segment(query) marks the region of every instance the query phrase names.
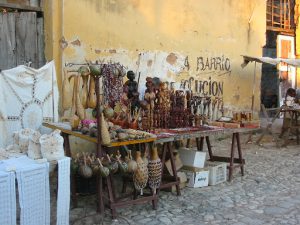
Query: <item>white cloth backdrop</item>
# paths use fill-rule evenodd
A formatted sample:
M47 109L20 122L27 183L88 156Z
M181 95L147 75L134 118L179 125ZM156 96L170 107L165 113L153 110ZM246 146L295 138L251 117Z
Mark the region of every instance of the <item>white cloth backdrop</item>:
M53 61L52 61L39 69L34 69L23 65L7 70L2 71L0 74L0 131L0 147L5 147L10 144L12 144L12 135L14 131L18 131L23 128L30 128L35 130L39 129L44 121L49 121L56 122L58 119L58 98L59 98L56 78L55 65Z

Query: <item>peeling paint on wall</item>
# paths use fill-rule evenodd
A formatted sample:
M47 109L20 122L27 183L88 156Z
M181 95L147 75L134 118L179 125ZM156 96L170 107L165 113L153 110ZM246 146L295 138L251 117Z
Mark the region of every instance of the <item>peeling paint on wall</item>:
M77 39L71 42L71 44L75 46L81 46L81 43L79 39Z
M128 70L133 70L140 78L140 92L143 93L144 87L144 81L147 76L159 76L163 81L175 82L176 87L180 88L181 84L194 79L190 87L214 94L223 94L225 104L231 107L246 109L250 106L252 92L253 68L250 64L245 70L240 67L242 60L241 54L261 56L261 47L265 42L265 20L266 4L265 0L242 0L233 2L228 0L207 1L203 0L196 1L192 0L151 0L147 1L135 0L114 1L100 0L74 0L64 1L63 14L63 19L60 24L65 38L63 49L63 62L84 62L85 59L118 62L125 66ZM255 108L259 111L259 92L257 92ZM256 90L259 90L260 83L256 82ZM251 29L249 32L249 18L251 18ZM56 10L61 10L56 3ZM62 59L55 56L58 62ZM211 81L211 88L207 88ZM240 89L236 90L239 85Z

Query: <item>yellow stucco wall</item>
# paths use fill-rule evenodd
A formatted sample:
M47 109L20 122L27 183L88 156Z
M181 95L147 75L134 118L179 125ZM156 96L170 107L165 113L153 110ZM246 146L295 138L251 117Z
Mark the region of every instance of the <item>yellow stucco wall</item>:
M192 77L196 80L203 81L216 81L224 84L223 94L225 106L228 111L237 109L244 110L249 110L251 106L251 99L253 87L254 64L250 64L245 68L241 69L242 55L262 56L262 47L265 43L266 0L215 0L211 1L203 0L130 0L45 0L46 58L55 60L58 72L59 80L61 80L61 69L65 62L82 62L86 59L119 62L128 68L141 73L141 89L144 84L145 76L159 76L162 80L177 81L177 85L180 86L181 81ZM259 111L260 97L260 65L256 65L255 110ZM184 67L187 57L190 69ZM63 36L66 42L59 43ZM216 65L216 60L220 60L221 63ZM209 65L205 66L207 58Z
M300 15L300 0L296 0L295 13L295 23L297 24L295 33L296 37L295 43L296 51L296 58L300 58L300 26L299 22L300 18L296 15ZM297 84L298 89L300 86L300 70L298 67L297 72L297 80L296 78Z

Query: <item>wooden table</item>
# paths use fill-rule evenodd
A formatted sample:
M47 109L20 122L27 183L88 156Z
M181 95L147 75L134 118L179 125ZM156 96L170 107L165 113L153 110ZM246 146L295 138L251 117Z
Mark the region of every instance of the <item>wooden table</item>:
M108 193L108 204L113 218L116 218L116 209L122 207L128 206L128 205L144 203L152 201L153 210L157 208L158 196L156 193L153 193L149 196L144 196L139 198L131 199L125 198L127 199L117 199L115 194L115 190L112 177L112 173L108 177L104 178L97 176L97 185L98 207L97 211L104 212L104 199L103 201L104 195L103 190L102 179L105 179ZM71 157L72 155L70 147L69 136L71 135L79 138L85 140L92 142L98 145L98 139L87 135L84 135L79 132L75 131L65 128L59 123L43 123L43 126L53 129L57 129L60 130L64 139L64 146L65 152L67 156ZM146 139L131 140L120 142L113 142L109 145L102 146L104 151L105 152L109 151L109 148L114 147L118 147L123 146L140 144L153 143L157 138L150 138ZM77 200L75 180L75 176L72 175L71 195L74 206L77 207ZM99 148L97 146L97 157L100 157L101 152L98 152Z
M170 143L185 139L196 139L197 146L197 150L203 151L204 139L208 149L209 156L211 161L229 162L228 168L229 170L229 179L231 182L234 168L240 167L242 175L244 175L244 168L245 160L243 159L240 141L240 133L255 131L256 129L249 129L245 128L231 129L219 128L215 127L212 129L208 129L189 131L177 133L174 133L170 136L162 136L158 134L157 139L153 138L120 142L115 142L108 146L103 146L106 152L111 147L116 147L137 144L148 143L163 144L162 159L162 165L165 165L166 154L169 152L173 175L170 181L162 183L160 189L163 189L175 185L176 187L177 195L180 195L179 181L175 165L175 160L173 156L173 150ZM137 204L152 201L154 210L157 206L159 189L156 194L154 194L140 198L123 201L117 201L115 196L112 175L110 175L106 178L106 183L107 185L109 206L111 210L112 216L114 219L116 216L116 208L123 207L133 204ZM231 151L230 156L226 157L217 156L213 155L213 151L211 146L209 137L220 134L227 134L232 133ZM60 124L51 123L44 123L43 125L48 128L61 130L64 141L64 147L67 156L72 157L69 140L69 135L73 136L98 144L98 139L80 133L72 130L61 127ZM102 179L101 177L97 183L97 193L99 201L98 204L98 211L103 213L104 209L103 201ZM75 177L72 175L72 198L75 208L77 205L77 201L75 181ZM235 158L235 153L237 149L238 158ZM234 147L236 143L237 148Z
M285 132L287 131L287 135L284 138L284 142L283 146L287 146L289 141L289 137L290 133L292 130L296 130L296 134L297 142L298 146L300 144L300 140L299 135L300 124L298 124L298 120L300 116L300 108L295 108L286 106L282 106L280 112L286 115L287 113L290 117L290 120L288 125L287 128L282 128L282 130L280 136L281 137L283 137Z
M210 161L215 161L226 162L230 164L226 167L229 169L229 181L232 180L234 168L240 167L242 176L244 175L244 167L245 161L243 157L242 152L240 140L240 133L247 133L257 131L261 128L237 128L233 129L225 128L211 127L212 129L181 132L179 133L174 133L168 137L160 138L160 135L158 133L156 143L164 143L164 149L167 148L172 158L172 149L170 146L172 142L187 139L195 139L196 141L198 151L203 151L204 141L205 140L207 147L209 155ZM220 134L232 134L231 148L230 152L230 156L227 157L217 156L213 154L213 150L210 141L210 136L215 136ZM171 158L172 171L174 175L173 182L162 184L160 188L166 188L176 184L177 195L180 195L179 184L176 173L175 164L174 159ZM166 159L164 154L162 157L162 163ZM238 158L234 157L237 152ZM165 154L167 152L166 150L162 152Z

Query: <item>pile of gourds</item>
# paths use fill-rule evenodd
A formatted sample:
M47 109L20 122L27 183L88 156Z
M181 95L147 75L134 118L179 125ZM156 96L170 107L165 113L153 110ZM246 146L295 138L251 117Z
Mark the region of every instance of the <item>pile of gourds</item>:
M142 139L153 138L156 136L152 134L144 131L132 129L124 129L119 125L115 125L115 124L111 122L107 122L106 120L100 120L102 121L101 128L101 132L103 144L108 144L111 142L124 141ZM98 135L97 122L94 120L82 120L81 122L80 129L81 133L86 135L90 135L92 137L97 137Z
M106 76L104 68L108 67L116 77L122 77L126 75L126 71L124 67L119 64L105 64L93 65L89 61L86 66L80 66L76 72L68 72L66 68L64 70L64 77L62 87L62 109L65 111L71 109L71 115L62 118L70 121L72 129L77 130L80 120L86 119L86 109L90 108L95 110L97 103L97 98L96 93L95 80L102 76ZM73 80L73 89L72 86L72 78Z
M79 174L82 178L90 178L93 176L97 176L106 177L110 174L113 174L118 172L125 173L131 173L135 171L136 167L136 163L132 158L130 153L126 156L124 160L121 159L121 155L119 151L114 155L105 155L105 157L97 158L95 154L90 154L82 152L83 153L77 153L75 157L71 160L71 172L75 174Z
M135 188L141 192L141 196L143 194L143 190L148 184L155 194L157 188L159 188L161 180L162 167L161 162L158 156L156 148L153 148L151 154L150 158L148 160L148 151L146 151L142 158L140 150L135 152L135 161L132 156L131 150L126 148L127 152L127 156L123 159L121 159L121 155L118 150L115 155L105 155L105 157L97 158L95 154L79 153L72 159L71 168L71 173L78 174L84 178L90 178L93 176L100 176L106 178L109 174L113 174L119 172L123 174L128 173L133 174L133 183Z

